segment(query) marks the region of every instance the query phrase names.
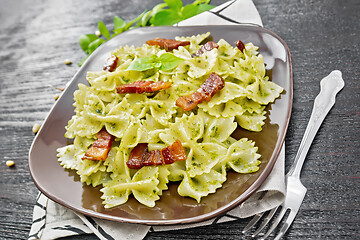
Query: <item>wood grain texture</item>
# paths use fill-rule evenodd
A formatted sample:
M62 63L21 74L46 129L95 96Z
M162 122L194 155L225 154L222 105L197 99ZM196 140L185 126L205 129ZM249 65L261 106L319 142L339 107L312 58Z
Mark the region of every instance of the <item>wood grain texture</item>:
M312 101L318 93L320 80L335 69L341 70L345 81L345 88L339 94L335 105L321 127L310 150L303 171L302 180L308 191L299 213L284 239L358 239L360 217L360 166L359 161L360 105L360 50L359 41L360 25L358 19L360 8L360 2L356 0L337 1L287 0L253 0L262 18L265 27L275 32L286 41L291 51L294 75L294 101L291 120L286 139L286 170L291 165L299 145L312 109ZM34 123L41 123L54 103L53 95L60 93L53 86L63 87L79 69L76 63L84 57L77 42L79 34L95 32L98 20L110 25L113 16L117 15L129 20L137 16L145 9L150 9L161 0L143 1L139 0L123 1L76 1L67 0L63 1L40 0L26 1L1 0L0 17L0 194L0 239L26 239L31 225L33 207L38 190L33 183L28 168L27 156L34 135L31 130ZM149 233L145 239L249 239L240 233L250 219L236 221L198 228L164 232ZM88 236L70 237L63 239L97 239L93 234ZM5 160L13 160L17 165L9 169L5 164ZM70 65L64 64L64 59L69 59L74 63ZM226 1L216 0L213 4L218 5Z

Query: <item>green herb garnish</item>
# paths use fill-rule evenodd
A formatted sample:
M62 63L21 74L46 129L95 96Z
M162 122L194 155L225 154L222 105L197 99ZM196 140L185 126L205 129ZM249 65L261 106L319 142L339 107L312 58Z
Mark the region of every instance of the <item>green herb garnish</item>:
M172 25L186 19L213 8L213 6L209 4L210 0L196 0L192 3L184 6L182 0L164 0L164 2L157 5L152 9L144 12L134 19L128 22L125 21L116 15L113 20L113 29L110 31L102 21L98 21L98 29L102 36L98 36L94 34L87 34L79 36L79 43L82 49L88 56L83 59L78 64L80 67L95 49L105 42L119 34L130 29L147 26L155 26ZM174 67L167 69L172 66L167 66L163 65L163 68L170 70Z
M184 60L170 53L165 53L158 57L157 55L153 55L148 57L144 57L135 59L128 67L127 70L143 71L155 68L159 68L159 70L168 71L178 66Z

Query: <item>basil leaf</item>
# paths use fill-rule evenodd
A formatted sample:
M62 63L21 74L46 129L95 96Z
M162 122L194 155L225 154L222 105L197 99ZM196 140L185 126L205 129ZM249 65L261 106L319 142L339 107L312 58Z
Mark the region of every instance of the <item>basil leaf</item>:
M147 12L143 15L141 19L137 24L137 26L143 27L148 25L147 24L149 20L152 16L152 11L149 11Z
M93 34L86 34L86 35L90 41L90 43L94 41L99 38L97 35Z
M181 0L164 0L164 1L168 6L171 9L175 11L180 11L183 6L183 4Z
M135 59L128 67L126 70L143 71L148 70L154 68L159 68L159 69L164 71L168 71L178 66L184 60L170 53L165 53L158 57L155 55L153 55L149 57L144 57Z
M161 64L161 65L159 68L159 69L164 71L168 71L175 68L176 67L182 62L185 61L181 58L177 57L174 55L170 53L165 53L160 56L159 60Z
M169 6L165 3L161 3L157 5L151 10L152 15L151 13L151 17L152 17L160 11L164 9L166 7L167 7Z
M170 9L165 9L160 11L151 18L150 23L155 26L170 25L172 25L182 20L182 18L177 11L174 11Z
M149 57L144 57L135 59L128 67L126 70L145 71L159 66L159 60L157 56L155 55L153 55Z
M90 44L90 42L89 38L85 35L81 35L79 38L79 43L81 47L84 52L87 52L89 44Z
M166 7L168 7L169 6L165 3L161 3L159 4L158 4L151 10L147 12L143 15L141 19L138 23L137 25L141 27L142 26L150 26L150 19L160 11Z
M113 21L114 23L114 30L122 28L126 25L126 22L124 20L117 16L115 16Z
M98 24L98 28L100 32L105 38L109 39L110 37L110 33L103 22L101 21L99 21Z
M207 4L202 4L198 5L198 10L197 14L199 14L203 12L208 11L214 8L215 6Z
M89 48L90 43L94 41L99 38L94 34L88 34L84 35L81 35L79 38L79 44L81 47L83 51L87 53Z
M91 53L104 42L104 39L98 38L98 39L94 41L89 44L89 49L88 49L90 52Z
M199 5L194 5L191 4L187 5L183 8L181 12L182 14L183 20L184 20L191 17L196 15L198 13Z

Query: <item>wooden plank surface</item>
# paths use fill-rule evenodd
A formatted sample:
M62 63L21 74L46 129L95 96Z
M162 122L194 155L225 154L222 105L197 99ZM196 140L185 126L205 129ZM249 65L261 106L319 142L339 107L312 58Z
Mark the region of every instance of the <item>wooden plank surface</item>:
M265 27L275 32L286 41L289 46L292 56L294 75L294 101L291 120L286 139L286 169L288 169L294 158L311 112L313 100L318 93L320 80L335 69L341 69L346 86L338 96L335 105L321 127L307 158L302 176L302 180L308 191L298 216L286 235L286 239L357 239L359 234L360 210L360 166L359 162L360 104L360 52L359 39L360 27L359 20L360 2L356 0L339 1L335 0L322 1L272 0L265 1L253 0L262 18ZM84 57L77 43L78 35L95 32L98 20L110 25L113 16L117 15L129 20L137 16L145 9L151 9L159 1L113 1L73 1L69 0L61 1L42 0L26 1L1 0L0 17L0 194L0 239L26 239L31 225L33 207L38 190L33 183L28 169L27 154L34 136L31 130L34 123L41 123L54 102L53 96L60 92L51 86L63 87L79 69L76 63ZM235 239L246 238L240 232L250 219L191 229L165 232L149 233L145 239ZM65 239L97 239L94 235L76 237L70 237ZM13 168L8 168L5 164L5 160L13 160L17 165ZM64 59L69 59L74 63L70 65L64 64ZM218 5L226 1L216 0L213 4Z

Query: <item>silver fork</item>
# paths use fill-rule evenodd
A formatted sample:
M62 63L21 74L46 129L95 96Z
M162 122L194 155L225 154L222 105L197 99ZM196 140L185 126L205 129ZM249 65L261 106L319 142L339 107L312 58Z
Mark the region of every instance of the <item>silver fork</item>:
M281 211L271 226L262 238L263 239L267 238L274 230L278 225L288 210L291 210L288 216L275 239L280 239L288 229L292 223L301 205L307 190L300 181L300 173L306 156L316 134L326 116L334 104L336 95L344 86L344 82L340 71L334 70L320 82L321 90L317 97L315 99L311 116L293 164L285 177L286 185L286 194L285 201L279 206L272 209L268 214L259 227L252 235L252 238L259 234L272 218L278 209L281 208ZM266 211L265 212L256 214L244 229L243 232L244 233L253 227L262 217Z

